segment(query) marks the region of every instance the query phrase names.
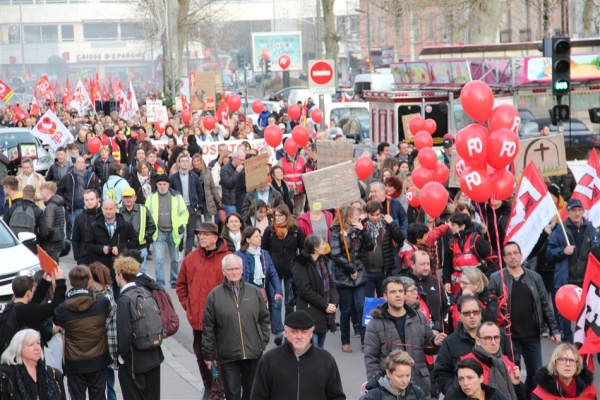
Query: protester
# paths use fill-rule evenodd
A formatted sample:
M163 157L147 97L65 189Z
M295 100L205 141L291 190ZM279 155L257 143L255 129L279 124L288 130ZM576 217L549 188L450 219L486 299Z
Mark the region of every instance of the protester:
M3 217L4 221L16 236L22 232L27 232L36 234L37 242L41 244L45 242L48 236L48 230L45 219L44 211L38 207L34 201L35 197L35 188L30 185L26 185L23 189L22 194L22 198L14 200L11 207L4 213Z
M294 205L292 201L293 193L289 190L288 185L284 179L283 181L284 173L282 167L278 165L274 165L270 170L271 186L281 194L285 205L287 205L290 211L294 209Z
M264 201L259 199L256 208L256 214L255 211L255 205L254 200L250 205L247 216L245 222L244 220L246 226L252 226L258 228L260 232L261 238L262 235L269 225L271 225L273 220L272 214L267 214L270 210L268 206Z
M469 267L464 269L459 283L461 288L456 297L458 298L463 295L470 295L475 297L480 302L482 309L481 320L495 323L499 321L498 316L498 300L496 295L488 288L489 280L477 267ZM450 314L453 328L456 329L461 320L457 304L450 305Z
M228 163L222 166L220 174L220 184L222 191L222 200L225 211L228 214L236 211L236 184L239 176L244 167L244 163L246 156L244 152L240 150L236 150L231 156L231 161Z
M157 176L150 165L147 161L138 161L135 171L130 176L128 179L129 186L134 189L136 197L136 202L139 204L145 204L146 199L156 190L156 178Z
M109 199L114 200L119 207L122 205L122 194L125 189L130 187L128 182L122 177L123 173L123 166L118 163L113 163L109 168L109 176L107 180L104 184L102 188L103 200Z
M306 237L313 234L326 238L328 243L332 232L329 229L333 221L333 215L330 211L324 210L314 210L312 209L299 216L297 221L298 225Z
M481 400L508 400L506 396L499 390L483 383L483 368L477 361L470 359L458 361L455 374L458 384L455 384L444 398L444 400L470 400L474 399Z
M110 153L110 149L106 146L102 146L99 151L99 156L93 163L93 170L98 178L101 184L105 184L108 180L110 175L110 167L113 165L118 164L117 162Z
M137 201L134 188L128 188L123 191L122 198L123 205L120 207L119 212L123 217L125 221L131 224L138 236L138 248L143 259L141 266L141 272L146 274L145 264L148 254L148 248L156 231L156 226L151 214L144 204L137 204Z
M303 213L306 196L302 179L302 175L307 172L305 164L304 158L300 156L298 151L295 155L290 155L286 152L284 156L280 161L281 167L283 174L282 180L286 183L292 198L293 208L289 210L292 211L294 216L298 216Z
M363 400L396 400L400 398L415 400L425 400L425 393L417 386L411 382L412 368L415 362L408 353L400 349L395 349L387 357L385 361L386 367L384 376L377 375L367 383L366 388L369 392L360 398Z
M40 190L45 206L44 215L47 229L48 229L47 239L43 242L41 246L46 253L58 263L60 254L65 246L65 220L64 199L56 194L57 188L56 184L52 181L43 183Z
M85 239L87 234L91 231L91 227L102 214L97 190L89 189L82 193L85 210L75 218L74 222L72 238L73 257L77 263L86 265L92 263L91 254L85 246Z
M236 212L231 212L226 217L222 232L222 236L225 240L227 244L228 250L233 253L241 248L242 241L241 237L243 231L245 227L242 216Z
M68 170L72 167L72 163L67 158L66 148L62 146L57 148L55 152L56 156L56 161L51 165L46 174L45 179L46 182L53 182L57 185L63 177L67 174Z
M203 157L199 154L197 154L192 157L192 169L200 178L200 182L203 187L205 199L201 206L202 208L203 221L214 222L214 218L217 213L217 207L220 207L221 203L221 196L215 183L211 172L207 167ZM198 222L195 226L199 226Z
M44 208L43 200L40 191L42 184L46 182L43 176L34 170L33 161L29 158L23 158L21 161L21 172L17 175L17 179L19 183L18 190L22 192L25 186L30 185L35 189L35 193L32 199L39 208L43 210Z
M270 186L267 184L248 192L245 196L242 208L242 216L247 216L251 203L257 198L264 201L268 206L270 210L275 208L281 204L284 204L282 195L277 191Z
M380 182L372 182L370 188L371 200L379 202L383 209L382 213L385 214L390 215L394 221L398 224L404 236L407 237L408 219L404 209L398 200L390 198L387 198L385 185Z

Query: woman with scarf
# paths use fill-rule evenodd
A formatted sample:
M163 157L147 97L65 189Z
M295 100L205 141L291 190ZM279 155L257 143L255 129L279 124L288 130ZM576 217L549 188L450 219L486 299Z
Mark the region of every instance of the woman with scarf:
M290 210L293 210L294 208L290 192L286 183L283 179L283 170L278 164L270 169L271 185L274 189L278 191L282 194L285 206L286 204Z
M66 398L64 391L60 384L62 378L56 370L46 366L40 341L40 333L32 329L25 329L16 333L8 347L1 356L0 375L0 400L57 400Z
M271 225L273 220L272 216L268 214L269 206L261 199L259 199L256 208L256 219L255 216L255 203L253 200L251 203L248 212L247 217L245 222L247 226L252 226L258 228L260 232L261 236L265 231L269 225Z
M353 312L362 317L365 297L364 286L367 282L366 268L363 262L367 252L374 250L375 246L373 239L368 229L365 229L360 221L360 215L359 210L353 207L342 207L332 223L330 244L331 248L331 257L333 261L332 274L339 295L341 315L340 324L342 347L343 352L349 353L353 351L350 345L350 320ZM361 348L364 343L365 328L360 323Z
M586 369L581 356L578 351L577 347L572 344L562 343L555 348L552 354L548 366L540 368L537 372L535 379L538 385L532 392L531 400L557 400L565 398L571 399L592 400L596 400L596 388L593 382L593 373Z
M222 236L225 240L229 251L233 253L240 249L242 242L242 231L246 228L241 215L235 212L230 212L227 216L225 220L225 224L222 231Z
M336 328L334 319L338 303L338 293L334 283L331 279L327 267L328 258L324 255L328 244L324 237L317 235L309 235L304 241L304 249L292 264L293 281L297 291L297 311L303 310L310 314L314 321L313 344L318 347L323 348L327 331L335 332Z
M242 234L242 244L239 250L234 253L242 259L243 265L243 280L259 288L266 302L268 302L268 298L266 290L266 284L269 283L275 288L274 300L281 300L283 297L280 282L269 253L260 248L261 240L260 229L253 227L247 227Z
M138 161L136 167L136 173L131 174L128 180L128 185L136 191L136 203L144 205L146 200L156 189L156 175L148 162L144 161Z
M292 290L292 261L296 256L303 249L305 237L303 232L297 225L289 209L286 205L282 204L274 208L274 216L273 223L265 229L262 238L261 247L270 253L272 259L280 280L283 279L284 283L285 301L285 316L291 314L294 310L294 305L290 304L290 294ZM279 346L283 341L283 324L281 318L282 300L271 300L272 314L272 322L276 337L275 344ZM270 299L273 299L274 288L270 286L269 291Z

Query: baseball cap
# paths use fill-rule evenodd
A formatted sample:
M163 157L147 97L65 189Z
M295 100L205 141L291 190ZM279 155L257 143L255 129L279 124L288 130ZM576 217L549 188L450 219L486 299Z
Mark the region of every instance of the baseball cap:
M122 193L122 197L131 197L136 195L135 190L132 188L125 188Z
M567 204L567 210L570 210L575 207L579 207L583 208L582 202L578 199L576 199L570 198Z
M448 148L452 146L454 142L454 137L449 133L448 133L443 136L443 140L442 145L444 148Z

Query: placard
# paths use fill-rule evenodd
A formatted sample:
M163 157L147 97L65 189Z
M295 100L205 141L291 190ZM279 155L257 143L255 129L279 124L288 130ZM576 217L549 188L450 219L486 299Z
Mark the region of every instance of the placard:
M414 135L410 130L410 120L415 117L422 115L418 113L414 113L412 114L402 115L402 122L404 135L404 139L405 141L414 140Z
M150 100L146 102L146 111L147 121L150 122L157 122L159 117L162 112L162 106L163 108L162 100Z
M212 100L214 110L214 99L216 98L216 94L222 90L222 77L221 72L194 72L194 80L190 79L190 106L192 111L199 110L204 110L208 109L207 104L211 98Z
M336 208L349 205L354 201L360 199L360 192L358 186L358 178L354 169L354 164L351 160L346 162L315 171L304 174L302 177L311 210L317 211Z
M268 168L269 154L263 153L245 161L244 164L245 173L246 191L248 192L268 184L268 176L269 166Z
M453 188L460 188L460 178L456 173L456 165L459 157L456 151L457 150L453 150L451 157L450 166L450 170L448 187Z
M567 164L565 147L563 135L553 135L549 136L542 136L530 139L520 140L519 145L519 151L514 161L515 172L515 176L518 181L528 163L534 161L541 176L543 177L563 175L567 174Z
M317 165L318 169L322 169L348 161L353 160L353 143L350 141L342 141L320 140L316 142L317 144L317 149L318 161Z

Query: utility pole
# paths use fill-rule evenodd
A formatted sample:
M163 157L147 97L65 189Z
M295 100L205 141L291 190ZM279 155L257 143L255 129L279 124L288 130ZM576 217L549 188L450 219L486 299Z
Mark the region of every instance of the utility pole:
M170 14L171 10L170 9L170 4L171 0L166 0L166 6L167 28L166 26L167 32L166 36L168 44L168 53L169 51L168 57L170 65L171 85L171 95L172 103L175 104L176 89L175 78L175 67L174 69L175 58L173 52L173 48L171 40L172 33L171 28L172 28Z
M21 46L22 66L22 76L25 81L25 74L26 70L25 67L25 62L24 41L24 29L23 25L22 4L22 0L20 0L19 3L20 25L20 42Z
M320 1L322 0L316 0L316 22L315 20L316 34L317 41L316 48L316 59L321 59L322 55L321 46L321 12L321 6Z

